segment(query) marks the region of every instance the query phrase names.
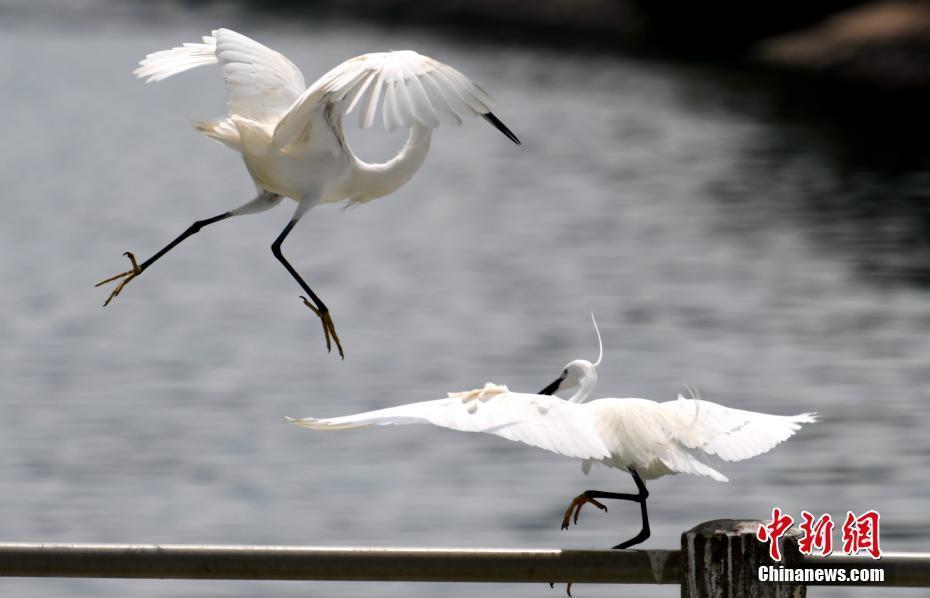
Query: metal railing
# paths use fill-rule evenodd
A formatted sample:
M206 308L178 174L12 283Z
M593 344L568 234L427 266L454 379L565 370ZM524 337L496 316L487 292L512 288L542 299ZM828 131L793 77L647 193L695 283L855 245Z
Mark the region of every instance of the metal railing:
M656 583L678 583L679 551L652 550L636 551L593 550L457 549L418 548L320 548L316 547L117 544L56 544L0 543L0 576L33 577L91 577L189 579L396 581L519 582Z
M746 595L760 592L759 567L801 569L882 569L883 579L861 585L880 585L886 587L930 587L930 553L883 553L881 559L848 555L802 556L798 551L796 537L785 537L785 562L774 563L769 559L766 546L754 538L758 521L717 520L700 525L682 534L682 550L583 550L408 548L324 548L320 547L126 544L0 543L0 577L150 578L155 579L391 581L434 582L681 584L681 595L696 598L723 595ZM818 582L780 583L793 596L804 596L804 585L822 585Z

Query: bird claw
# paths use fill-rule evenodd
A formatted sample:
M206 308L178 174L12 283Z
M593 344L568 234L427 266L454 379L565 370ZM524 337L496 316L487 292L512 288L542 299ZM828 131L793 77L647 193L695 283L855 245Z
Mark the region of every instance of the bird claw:
M121 282L113 290L103 305L106 306L120 293L127 283L143 272L137 263L133 254L127 251L123 255L127 257L131 262L132 267L131 269L108 278L96 284L95 287L98 287L108 283L122 278Z
M327 352L331 352L332 346L332 342L335 342L338 351L341 358L344 359L344 352L329 311L327 308L320 309L312 303L304 296L300 296L306 306L313 311L315 315L320 318L323 328L326 344Z
M564 514L561 526L561 529L568 529L572 520L577 525L581 509L585 504L589 503L606 512L608 510L605 505L583 493L574 498Z
M579 513L584 504L590 503L607 512L607 507L598 501L590 497L583 493L575 497L565 512L562 522L561 529L568 529L572 520L577 526ZM566 593L571 598L572 596L571 589L574 582L568 582L566 588ZM554 583L550 583L550 587L554 589Z

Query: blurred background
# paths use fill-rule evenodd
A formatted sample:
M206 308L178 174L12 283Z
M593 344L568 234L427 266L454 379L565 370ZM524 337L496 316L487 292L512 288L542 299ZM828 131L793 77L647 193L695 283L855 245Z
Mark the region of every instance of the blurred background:
M930 488L930 157L927 110L930 7L924 2L705 3L568 1L153 2L4 0L0 4L3 216L0 220L0 539L8 541L608 548L639 529L636 505L612 505L608 515L588 510L569 532L558 529L563 508L585 488L632 492L628 474L599 468L585 479L578 463L500 439L417 427L316 434L282 423L283 416L328 416L435 398L495 381L521 391L539 391L572 359L597 355L588 313L596 313L607 347L597 395L671 400L689 382L711 401L784 415L816 410L824 419L776 450L748 462L720 465L730 484L680 475L650 482L653 536L643 547L676 548L682 531L712 517L766 518L774 505L793 515L879 510L885 551L928 551ZM154 86L130 75L144 54L192 40L219 26L236 29L288 55L311 81L346 58L370 51L411 48L458 67L497 97L495 112L524 142L518 148L480 120L438 130L422 172L396 194L352 211L322 206L304 219L285 245L289 258L331 308L346 350L345 362L325 353L318 320L299 302L297 287L268 249L291 214L289 206L207 227L130 285L107 309L96 282L127 267L124 250L146 258L196 220L220 213L252 197L253 186L237 155L197 134L190 123L224 113L224 89L218 71L203 68ZM2 579L3 596L474 596L561 596L564 588L524 586ZM366 159L385 159L401 145L404 135L357 129L348 119L350 142ZM678 586L616 588L581 585L576 596L677 596ZM878 590L816 589L811 596L882 595ZM894 597L930 594L897 590Z

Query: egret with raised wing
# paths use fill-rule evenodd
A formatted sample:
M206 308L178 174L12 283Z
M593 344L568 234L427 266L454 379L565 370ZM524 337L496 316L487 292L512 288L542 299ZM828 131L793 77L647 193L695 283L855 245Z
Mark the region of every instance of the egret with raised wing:
M191 43L147 55L133 73L151 83L200 66L219 64L226 85L228 116L219 120L195 123L198 131L242 154L245 164L257 188L257 196L237 208L210 218L196 221L169 244L140 264L131 252L126 252L132 268L97 284L119 281L103 305L109 304L129 283L175 246L208 225L230 217L268 210L287 196L298 203L292 218L272 244L272 252L308 296L300 298L321 319L328 351L334 342L343 358L344 353L328 308L285 258L280 246L301 217L315 205L344 201L353 206L388 195L406 183L422 165L429 148L433 130L442 123L458 127L466 117L481 116L517 145L521 142L490 110L493 100L481 87L452 67L410 50L366 54L344 61L307 88L301 71L288 58L245 36L228 29L216 29L200 43ZM360 128L371 127L379 110L385 129L410 128L408 139L397 155L383 164L364 163L350 148L343 133L342 118L357 108Z
M704 457L714 455L725 461L738 461L765 453L794 434L802 424L816 422L816 413L807 413L791 416L772 415L730 408L694 397L659 403L641 398L605 398L588 401L597 381L596 367L600 362L593 363L580 359L567 364L559 378L537 394L517 393L490 382L480 389L448 394L448 398L414 403L352 415L329 418L286 418L291 422L313 430L337 430L375 425L430 424L455 430L492 434L581 460L586 475L594 463L629 471L638 489L635 494L589 490L574 498L562 518L562 528L567 529L573 517L576 524L582 506L589 503L607 511L599 499L632 500L640 505L642 524L641 531L613 548L626 548L645 541L650 534L646 504L648 493L644 481L670 474L685 473L706 476L721 482L729 481L725 476L704 462ZM578 387L568 399L561 399L553 393Z

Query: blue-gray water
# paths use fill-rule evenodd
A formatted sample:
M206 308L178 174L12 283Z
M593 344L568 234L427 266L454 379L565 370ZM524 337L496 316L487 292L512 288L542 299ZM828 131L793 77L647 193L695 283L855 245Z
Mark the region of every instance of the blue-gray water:
M680 475L651 482L652 548L675 547L681 530L716 517L764 517L775 504L791 514L880 510L884 550L926 550L930 541L930 434L930 293L923 277L927 262L925 215L930 179L925 160L874 166L841 154L820 127L779 117L762 90L711 71L604 55L486 43L411 29L253 17L228 8L194 12L163 7L141 16L120 5L93 3L67 10L13 2L0 8L3 216L0 220L0 541L134 542L526 547L607 547L637 531L636 506L612 505L609 515L585 511L577 528L559 531L561 511L581 489L630 490L629 475L601 469L586 479L575 462L496 438L414 427L317 434L282 424L283 416L334 415L436 397L495 381L526 392L543 388L568 360L597 354L587 313L596 312L607 346L598 395L671 399L688 383L699 386L705 398L736 407L785 414L817 410L824 419L770 453L745 463L719 465L730 484ZM193 132L189 122L223 113L223 88L216 70L202 69L157 85L144 85L129 73L144 53L193 40L215 26L235 27L287 54L311 80L341 60L366 51L411 47L457 66L497 96L496 112L525 142L518 148L481 121L439 130L423 170L397 194L352 211L326 207L311 211L288 240L284 251L331 307L347 359L325 354L318 320L298 301L299 290L268 249L289 217L291 206L207 227L134 282L106 309L95 282L127 267L123 250L147 257L198 218L219 214L249 198L254 189L237 155ZM559 596L544 586L39 580L0 580L3 596L474 596ZM384 157L400 140L377 131L351 136L369 157ZM628 588L629 595L677 596L677 586ZM578 585L576 596L614 596L618 589Z

